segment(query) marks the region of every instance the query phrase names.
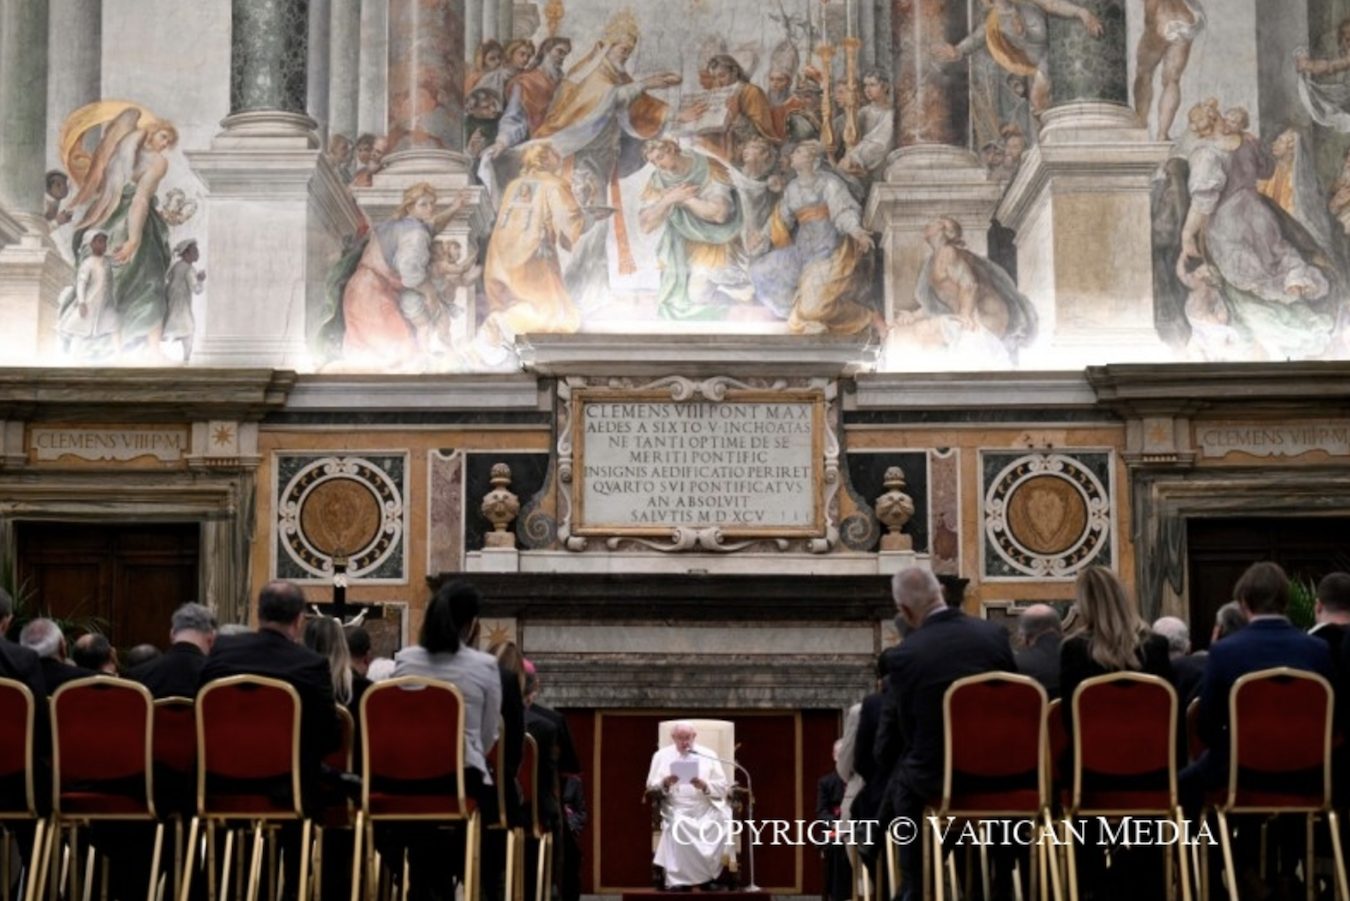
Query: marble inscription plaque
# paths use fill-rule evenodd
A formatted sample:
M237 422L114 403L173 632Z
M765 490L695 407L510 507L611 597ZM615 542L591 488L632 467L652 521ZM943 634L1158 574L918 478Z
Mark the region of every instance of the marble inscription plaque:
M65 427L35 427L30 430L30 444L35 461L55 461L67 456L93 461L128 461L148 455L164 462L181 461L188 446L187 428L118 429Z
M582 452L578 486L579 532L657 532L674 528L720 529L730 535L816 534L822 529L819 484L822 403L812 398L721 402L587 399L583 403L575 427Z
M1319 450L1331 456L1350 456L1350 420L1285 423L1203 423L1196 426L1197 443L1205 458L1220 458L1235 452L1260 457L1292 457Z

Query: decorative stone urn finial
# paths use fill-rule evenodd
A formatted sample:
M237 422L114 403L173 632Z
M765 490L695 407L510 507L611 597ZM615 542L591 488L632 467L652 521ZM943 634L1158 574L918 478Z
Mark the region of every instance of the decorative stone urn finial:
M902 534L902 530L912 517L915 511L914 503L911 497L903 491L905 484L904 474L899 466L891 466L885 471L883 482L886 491L876 499L875 508L877 519L887 527L888 531L881 539L881 551L907 551L913 548L913 536Z
M511 470L507 464L499 462L493 465L490 476L491 489L484 497L481 509L484 516L493 526L493 531L485 535L485 548L515 548L515 534L507 529L518 514L520 506L519 499L509 488L511 481Z

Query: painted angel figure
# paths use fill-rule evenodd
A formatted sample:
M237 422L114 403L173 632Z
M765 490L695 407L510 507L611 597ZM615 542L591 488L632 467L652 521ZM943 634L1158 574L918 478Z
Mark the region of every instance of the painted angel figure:
M68 117L61 130L60 146L63 162L77 180L79 191L67 207L77 214L73 238L77 268L89 251L82 238L90 228L107 232L113 272L113 304L119 318L120 352L143 349L156 355L167 307L166 276L172 262L168 237L168 225L157 207L156 192L169 167L167 152L178 143L176 127L135 104L122 101L101 101L83 106ZM91 130L104 129L86 172L75 177L82 167L74 165Z

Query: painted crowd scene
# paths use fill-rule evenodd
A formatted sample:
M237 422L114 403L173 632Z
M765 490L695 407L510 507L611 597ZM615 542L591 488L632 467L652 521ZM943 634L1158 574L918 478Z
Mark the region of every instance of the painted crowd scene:
M1144 297L1152 359L1190 361L1345 358L1350 269L1350 1L1239 2L1233 11L1214 0L626 0L384 0L361 5L354 70L332 58L317 89L311 49L308 110L323 171L345 193L354 221L307 280L304 334L311 368L321 371L463 372L517 368L516 339L538 333L840 335L877 348L890 368L994 369L1046 364L1074 304L1035 287L1066 266L1089 270L1121 266L1118 236L1035 244L1012 199L1053 156L1052 121L1066 98L1110 104L1134 118L1130 141L1148 149L1147 222L1125 242L1144 264ZM135 15L135 4L106 0L100 96L60 108L50 100L44 222L71 270L53 315L58 359L77 364L192 365L209 308L236 302L208 273L232 248L209 242L210 190L195 168L218 132L226 89L234 111L250 89L194 62L182 43L155 69L146 58L107 51L109 21ZM978 215L943 194L951 172L924 165L921 151L934 145L959 151L988 210ZM241 53L239 26L226 3L199 22L206 56ZM339 77L354 85L347 113L335 102ZM335 17L338 2L291 5ZM316 30L337 48L338 25ZM145 40L169 41L158 25Z

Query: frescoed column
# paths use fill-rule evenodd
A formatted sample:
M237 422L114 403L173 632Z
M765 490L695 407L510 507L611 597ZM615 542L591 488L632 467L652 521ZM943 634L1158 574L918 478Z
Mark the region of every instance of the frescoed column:
M322 146L326 146L330 123L330 108L329 104L331 53L331 27L332 11L331 0L309 0L309 25L307 47L307 112L318 124L317 129Z
M66 116L78 108L101 98L102 72L102 0L50 0L47 83L47 163L49 168L60 166L58 146L60 128Z
M1051 17L1049 39L1052 104L1041 118L1040 142L1028 152L999 209L998 220L1016 232L1019 286L1037 308L1041 337L1022 365L1084 365L1109 356L1110 360L1148 362L1170 358L1153 322L1153 261L1150 192L1154 175L1169 153L1169 144L1155 142L1127 104L1126 3L1122 0L1078 0L1102 26L1098 37L1079 19ZM1102 247L1110 247L1110 265L1085 265Z
M193 169L207 186L205 250L211 257L211 296L225 302L207 302L191 364L197 366L268 366L306 369L309 365L307 337L317 321L324 303L327 268L360 224L360 212L318 144L314 121L306 114L309 28L308 13L317 7L302 0L232 0L231 112L209 150L185 153Z
M329 93L329 134L343 134L354 142L358 136L358 109L360 89L361 11L359 0L333 0L330 28Z
M46 2L0 2L0 323L0 365L31 364L44 359L49 363L56 343L56 307L59 290L71 283L74 275L48 238L43 212L47 130L47 85L49 8Z
M466 0L465 11L464 59L470 63L474 60L477 49L484 37L483 13L481 4L476 0Z
M411 161L425 162L429 154L459 161L463 146L463 93L464 65L458 50L463 46L464 0L389 0L388 135L387 167L392 170Z
M360 133L384 134L387 118L387 79L389 66L388 45L388 0L362 0L361 4L358 127Z
M896 149L892 154L883 179L873 184L867 207L867 227L881 233L879 245L884 255L884 290L886 319L916 308L915 287L926 256L931 252L923 237L925 228L937 217L951 217L961 224L968 248L984 255L991 218L1002 189L967 146L969 133L968 62L945 62L940 58L952 37L967 34L969 23L966 0L888 0L890 65L894 88Z

